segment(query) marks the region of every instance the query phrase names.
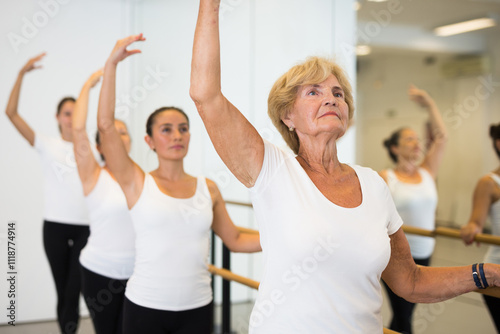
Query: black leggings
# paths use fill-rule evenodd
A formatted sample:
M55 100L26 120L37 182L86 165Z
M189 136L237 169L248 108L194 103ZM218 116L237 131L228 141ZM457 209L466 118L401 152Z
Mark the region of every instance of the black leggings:
M483 295L483 299L484 299L488 307L491 317L494 322L497 332L498 333L500 333L500 299L498 298L493 297L485 295Z
M85 246L89 235L89 226L75 225L46 221L44 221L43 232L43 238L45 251L50 265L56 288L57 294L57 317L62 334L71 334L76 333L79 319L79 298L81 285L79 257L81 249Z
M123 320L123 334L208 334L212 333L213 325L213 302L205 306L191 310L181 311L166 311L153 309L140 306L132 302L125 296Z
M393 317L389 328L397 332L408 334L412 334L412 317L415 304L409 302L395 294L388 286L384 281L384 283L388 295L393 313ZM430 262L430 257L425 259L413 259L417 265L428 266Z
M92 320L96 334L122 334L122 328L123 305L125 288L127 280L123 280L115 279L100 275L81 266L82 280L82 292Z

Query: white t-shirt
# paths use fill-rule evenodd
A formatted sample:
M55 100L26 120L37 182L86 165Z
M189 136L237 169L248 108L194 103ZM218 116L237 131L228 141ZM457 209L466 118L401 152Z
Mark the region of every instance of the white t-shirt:
M382 333L383 329L381 310L383 300L380 283L381 274L389 262L391 250L389 236L399 229L403 223L396 211L386 184L373 170L358 166L351 166L358 176L363 196L362 202L357 208L346 208L335 205L324 196L313 183L294 156L282 151L272 144L265 142L265 156L261 171L254 187L250 189L256 219L258 223L265 267L257 299L250 318L250 334L333 333Z
M391 169L387 170L387 183L392 195L397 210L403 220L404 224L428 230L435 230L435 217L438 198L436 186L434 180L427 170L420 167L418 171L421 177L421 182L417 184L405 183L400 181ZM432 255L435 244L435 238L408 234L407 237L410 247L412 256L416 259L424 259L428 258Z
M80 262L85 268L103 276L118 279L128 279L131 275L133 271L135 250L135 236L130 215L127 205L126 199L118 183L114 180L106 169L101 169L98 180L93 190L85 198L87 206L89 210L90 224L90 235L86 245L82 250L80 256Z
M44 177L44 219L49 221L75 225L88 225L89 221L87 210L84 199L83 190L78 173L73 150L73 144L64 140L59 137L52 137L36 134L35 137L34 147L40 155L42 164L42 170Z
M498 200L490 206L489 215L491 221L492 227L492 234L500 237L500 200ZM500 246L490 246L487 253L485 258L485 262L500 264ZM500 187L500 178L497 174L491 173L487 176L491 177Z
M158 187L154 179L150 174L146 174L143 190L138 201L130 211L136 235L136 259L134 271L127 285L125 295L130 301L141 306L159 310L178 311L193 309L207 305L212 301L211 278L208 268L208 260L210 244L210 233L213 216L212 202L206 181L203 177L198 177L195 196L186 199L174 198L163 193Z

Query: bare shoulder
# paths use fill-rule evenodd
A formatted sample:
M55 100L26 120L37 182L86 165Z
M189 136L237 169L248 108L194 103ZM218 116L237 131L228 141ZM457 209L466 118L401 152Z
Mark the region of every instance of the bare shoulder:
M222 197L219 189L217 185L213 180L206 178L207 186L209 190L211 196L215 205L215 201L222 198L220 197Z
M387 170L382 170L378 172L379 176L386 182L387 182Z
M484 175L478 180L477 185L478 188L489 189L494 189L497 184L493 178L489 175Z
M212 195L220 195L220 191L216 183L212 180L208 178L206 178L207 185L209 190Z
M478 181L476 185L476 192L484 194L494 195L497 192L499 187L495 180L490 176L488 175L483 175Z

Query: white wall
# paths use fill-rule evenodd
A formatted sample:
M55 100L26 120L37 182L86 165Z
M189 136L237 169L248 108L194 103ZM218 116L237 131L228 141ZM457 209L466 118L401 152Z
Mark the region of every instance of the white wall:
M34 1L25 0L14 2L3 2L0 14L1 28L0 52L2 79L0 86L0 106L6 106L9 94L19 70L29 58L44 51L48 54L42 62L43 68L26 75L22 89L19 111L36 132L52 135L58 134L55 118L56 106L61 98L68 95L77 96L82 85L91 73L101 67L115 40L124 34L124 4L119 1L102 2L97 0L87 1ZM5 235L7 222L13 220L17 222L17 321L29 321L55 318L55 289L42 245L42 177L37 154L16 131L2 111L0 118L0 154L2 158L0 164L0 229L1 237L0 261L2 273L6 273L6 253ZM6 280L2 278L0 285L0 303L3 309L7 302ZM26 39L15 48L8 40L10 32ZM97 89L92 96L91 106L95 109ZM29 30L26 21L31 22L37 30ZM51 4L45 12L40 3ZM0 323L8 321L2 312Z
M155 155L144 145L145 120L152 111L161 106L174 105L184 108L192 122L190 151L185 163L187 171L193 174L203 174L215 180L227 200L248 201L248 192L228 172L214 151L188 94L192 39L197 12L197 1L41 0L45 2L60 3L58 12L42 27L15 50L6 38L0 39L0 56L3 79L0 83L0 105L5 106L13 83L19 70L30 57L45 50L48 54L43 61L44 69L27 74L21 95L20 112L36 131L56 136L55 108L61 97L68 95L76 96L88 76L102 65L117 39L132 33L143 32L148 41L140 44L141 54L132 57L119 66L117 85L117 115L128 123L133 139L132 157L147 171L156 167ZM352 9L353 1L337 0L286 1L282 0L222 0L221 41L222 45L223 89L225 94L249 119L266 138L278 143L283 143L267 118L267 94L274 80L291 65L310 55L336 55L346 67L351 78L355 78L355 62L353 53L340 53L341 47L354 41L355 14ZM0 185L0 269L6 274L5 234L8 221L15 220L18 225L18 278L17 321L55 319L55 291L42 244L42 177L36 152L19 136L2 112L0 119L1 162ZM23 17L30 19L43 11L38 1L23 0L4 4L0 13L0 35L5 36L12 32L22 36ZM232 258L234 271L260 280L260 256L234 254ZM251 210L229 206L231 216L238 225L255 227ZM355 127L340 144L343 161L354 162ZM88 132L95 133L95 114L99 85L91 94ZM233 283L234 301L247 300L255 293ZM158 86L147 90L142 81L154 71L156 75ZM0 306L7 302L5 280L0 280ZM239 325L246 326L246 319L238 319ZM0 316L0 324L9 321Z

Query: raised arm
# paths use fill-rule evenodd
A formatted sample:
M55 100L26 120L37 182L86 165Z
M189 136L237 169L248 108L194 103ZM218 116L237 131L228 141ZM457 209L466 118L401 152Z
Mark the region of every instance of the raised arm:
M37 64L45 55L45 52L30 59L20 71L17 78L10 95L8 103L6 109L6 114L9 118L18 131L29 143L32 147L34 145L35 135L34 131L18 113L18 105L21 87L23 79L25 74L31 70L40 68L41 66Z
M418 303L431 303L446 300L477 289L473 279L471 265L458 267L431 267L417 266L412 259L409 246L403 231L400 228L396 233L390 236L391 242L391 257L389 263L381 276L394 293L411 302ZM484 271L487 281L490 286L500 286L500 266L493 264L484 264Z
M473 243L475 235L482 232L488 215L489 209L494 200L493 196L496 183L489 176L483 176L478 182L474 191L473 198L473 206L471 215L468 223L461 228L461 235L463 240L466 245L469 245Z
M106 160L107 165L121 187L126 197L129 208L133 206L139 197L142 190L144 179L144 172L133 161L129 156L116 129L114 116L115 106L116 71L118 63L129 56L140 52L140 50L127 50L127 47L134 42L146 40L141 34L129 36L116 42L116 44L105 64L103 75L103 81L99 99L98 112L98 128L101 138L101 150Z
M85 83L76 102L72 117L72 127L75 158L85 197L91 192L97 182L100 171L100 167L95 159L87 133L86 128L89 95L90 89L94 87L99 81L102 76L102 70L99 70L94 73L91 76Z
M262 166L264 154L264 142L256 130L237 108L232 105L223 95L221 91L220 49L219 34L219 12L220 0L201 0L195 34L192 61L190 94L204 123L212 142L220 157L238 180L248 187L253 187Z
M424 160L422 164L422 167L427 169L435 179L437 176L439 167L443 157L448 136L447 131L439 110L435 102L426 91L420 89L413 85L411 85L408 92L410 99L426 110L429 114L429 118L431 129L431 143Z
M225 203L217 186L213 181L207 180L208 185L212 199L213 205L213 219L212 228L216 234L220 237L226 246L233 252L240 252L249 253L261 251L260 238L258 234L253 234L240 232L234 224L229 215L226 209Z

